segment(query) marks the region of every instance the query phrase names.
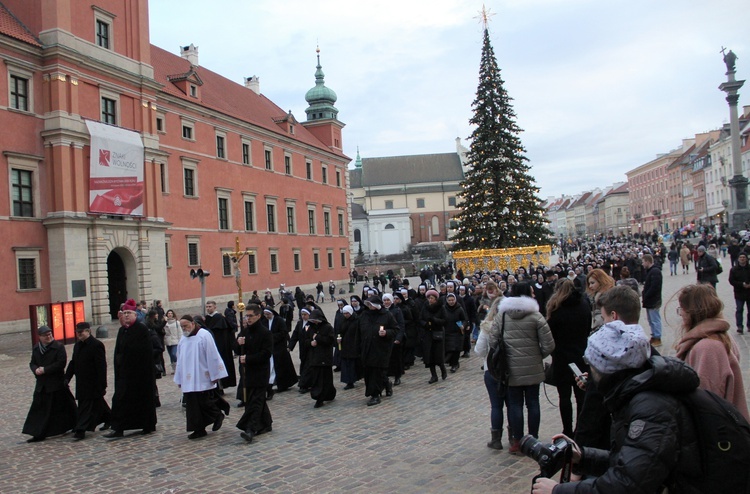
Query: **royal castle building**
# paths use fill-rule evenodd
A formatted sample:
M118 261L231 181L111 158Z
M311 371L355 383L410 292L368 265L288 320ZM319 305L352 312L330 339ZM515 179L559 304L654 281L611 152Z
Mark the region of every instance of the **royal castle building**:
M347 280L350 267L346 158L342 150L342 122L338 120L335 92L326 87L319 55L314 87L306 93L307 113L302 121L264 96L255 75L238 84L200 65L197 48L190 44L173 53L150 44L148 0L0 0L0 151L0 221L0 262L6 275L0 294L7 303L0 317L0 333L28 329L31 306L59 301L83 301L86 319L96 324L111 321L122 301L162 299L166 308L197 306L201 289L189 272L201 268L212 273L206 279L206 294L226 301L237 294L236 272L227 253L235 250L236 237L246 254L238 265L244 290L313 285L319 280Z

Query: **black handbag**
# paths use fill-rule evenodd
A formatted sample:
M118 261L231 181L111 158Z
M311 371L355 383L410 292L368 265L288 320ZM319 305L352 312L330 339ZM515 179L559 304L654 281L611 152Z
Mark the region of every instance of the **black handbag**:
M501 332L496 345L490 347L487 357L487 369L497 382L498 392L502 398L505 394L505 388L507 387L509 379L509 365L507 353L507 348L504 339L505 313L502 313L502 323Z

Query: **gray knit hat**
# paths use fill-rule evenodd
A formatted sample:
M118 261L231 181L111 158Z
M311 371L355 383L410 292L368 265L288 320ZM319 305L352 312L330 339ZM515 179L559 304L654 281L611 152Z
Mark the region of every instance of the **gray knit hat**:
M650 358L651 352L650 344L642 329L639 325L627 325L621 321L614 321L604 325L597 331L589 337L585 357L589 364L603 374L611 374L621 370L640 368Z

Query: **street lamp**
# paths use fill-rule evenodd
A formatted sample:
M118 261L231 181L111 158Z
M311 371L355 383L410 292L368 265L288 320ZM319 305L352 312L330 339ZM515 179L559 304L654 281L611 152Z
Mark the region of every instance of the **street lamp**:
M201 268L196 269L198 270L192 269L190 271L190 276L192 280L198 278L201 284L201 307L205 308L206 298L205 282L205 278L209 276L210 272Z

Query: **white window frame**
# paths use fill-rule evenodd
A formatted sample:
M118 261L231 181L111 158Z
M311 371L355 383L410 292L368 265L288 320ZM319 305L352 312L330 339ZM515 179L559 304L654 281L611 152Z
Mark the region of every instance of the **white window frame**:
M306 169L305 171L306 173L305 179L312 181L314 180L314 175L313 164L312 160L307 159L305 163Z
M279 252L277 248L269 249L269 273L275 274L280 272L280 265ZM274 257L276 262L276 270L273 269L273 261Z
M196 141L195 121L183 118L181 118L181 125L180 129L181 133L180 134L181 138L187 141L194 142ZM191 129L191 137L184 137L184 128L187 127Z
M302 261L301 250L297 249L293 249L293 270L296 272L301 272L302 270ZM297 263L295 260L296 258L298 261ZM297 264L299 265L295 265L295 263Z
M328 269L331 270L335 268L335 266L334 249L330 248L326 249Z
M264 154L263 158L264 168L267 171L272 172L274 171L273 160L273 146L264 145ZM268 156L268 159L265 157Z
M332 227L331 222L331 212L330 208L323 207L324 230L323 233L326 236L331 236Z
M167 160L162 162L156 162L159 167L159 172L162 179L162 194L168 195L170 191L169 182L169 168ZM161 172L162 168L164 170L163 175Z
M278 222L278 210L277 197L265 196L265 204L264 211L266 218L266 232L271 234L275 234L279 233ZM268 216L268 206L273 206L274 210L273 219L273 231L271 231L269 227Z
M115 52L114 39L114 22L116 15L105 10L95 5L90 6L94 11L94 45L102 49ZM108 46L106 47L102 46L97 42L98 28L98 21L108 25Z
M308 204L307 210L308 212L307 220L308 226L308 231L309 235L318 235L317 220L317 213L315 205ZM313 212L312 221L312 226L310 220L310 214L311 210Z
M158 134L166 134L166 113L164 112L157 112L156 115L156 129ZM162 123L162 130L158 129L158 122L161 121Z
M172 254L171 239L171 235L165 235L165 248L166 264L166 268L172 268L172 260L173 262Z
M320 266L320 250L316 248L317 249L313 249L313 269L316 271L321 269Z
M216 158L220 160L228 160L228 145L227 136L226 132L216 130L215 135L215 146ZM219 156L219 138L221 138L223 143L222 150L223 156Z
M13 62L6 60L5 62L7 67L8 77L8 109L12 111L16 111L24 113L33 113L34 109L34 89L33 78L34 72L29 67L25 67ZM12 75L27 80L27 96L26 96L28 108L26 110L15 108L11 106L12 96L11 97L12 83Z
M200 237L196 236L186 236L186 263L188 267L201 267L201 252ZM192 244L196 245L197 257L197 264L190 264L190 245Z
M321 183L326 184L328 184L328 166L326 165L321 165Z
M181 158L182 164L182 171L183 169L182 178L182 193L184 198L196 199L200 197L199 193L198 180L198 161L190 158L183 157ZM192 196L186 195L184 179L184 169L189 169L193 171L194 193Z
M245 166L252 166L252 142L249 138L241 137L240 156L240 162ZM248 161L246 164L244 161L244 149L242 148L246 145L248 148L248 153L247 155Z
M41 211L39 177L39 163L44 158L24 155L18 155L7 151L3 153L6 157L8 165L7 170L9 210L9 217L28 219L37 218L42 218ZM32 172L32 178L33 215L29 217L22 216L18 217L13 215L14 207L13 209L12 184L12 169L17 169Z
M285 202L285 216L287 227L287 233L293 234L297 234L298 232L296 216L296 202L292 200L287 199ZM289 230L289 226L288 209L290 208L293 210L292 215L292 227L293 227L291 231Z
M216 193L217 215L217 225L219 231L232 231L232 206L231 197L232 189L229 189L217 187L215 189ZM221 228L221 222L219 214L219 200L224 198L227 202L227 228L225 229Z
M115 123L111 125L120 126L121 122L121 112L120 97L119 93L113 91L103 87L99 87L99 114L100 120L98 121L105 123L102 119L102 102L104 98L115 101Z
M16 291L21 293L40 291L42 291L40 271L40 252L41 248L18 248L14 247L16 279ZM21 259L33 259L35 268L35 288L20 288L20 267L19 263Z
M293 167L293 161L292 154L288 152L284 152L284 173L289 176L293 175L294 170ZM287 161L289 170L287 174Z

